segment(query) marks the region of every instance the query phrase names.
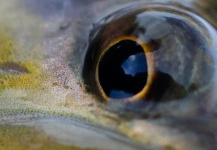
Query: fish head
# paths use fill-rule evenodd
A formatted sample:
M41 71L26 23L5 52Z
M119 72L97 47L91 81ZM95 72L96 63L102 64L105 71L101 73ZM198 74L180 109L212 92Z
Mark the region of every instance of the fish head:
M154 1L148 0L112 0L108 1L92 0L79 1L75 0L22 0L12 1L2 0L0 7L0 53L0 149L117 149L174 150L201 150L216 149L217 130L216 113L216 66L217 61L216 51L217 3L213 0L186 0L182 1L174 0ZM142 74L148 81L142 90L129 98L110 97L100 79L99 75L105 73L112 74L112 70L100 72L99 65L107 56L106 52L122 41L136 42L144 49L146 58L148 71L146 75ZM115 60L108 56L110 62L119 62L125 54L120 52L120 59ZM135 59L135 55L128 54L127 56ZM106 86L111 80L106 77ZM132 47L131 44L123 48Z

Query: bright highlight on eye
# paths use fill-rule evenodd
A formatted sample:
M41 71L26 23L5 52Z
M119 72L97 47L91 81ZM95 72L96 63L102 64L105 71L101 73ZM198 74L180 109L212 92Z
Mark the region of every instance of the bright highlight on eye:
M212 50L215 45L213 40L216 35L215 29L204 20L195 14L174 6L168 6L161 4L144 4L146 5L134 6L115 12L99 21L94 27L90 35L90 41L86 56L83 72L83 77L89 91L106 101L113 101L117 100L126 102L143 101L153 101L176 100L184 97L198 90L203 87L208 85L213 78L214 70L212 64L216 62L211 56Z

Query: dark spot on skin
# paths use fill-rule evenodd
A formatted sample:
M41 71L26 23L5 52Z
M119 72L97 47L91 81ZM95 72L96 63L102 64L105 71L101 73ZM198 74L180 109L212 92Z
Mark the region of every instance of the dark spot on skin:
M95 105L92 103L87 106L92 107Z
M51 86L58 86L58 83L56 82L51 84L53 85Z
M71 24L69 22L65 22L61 24L59 28L61 31L65 30L69 28Z
M192 83L188 88L189 91L196 91L194 90L198 89L199 86L195 83Z
M161 118L162 116L162 114L158 113L154 114L153 114L152 118L157 119Z
M64 86L65 89L69 89L69 86Z
M12 62L7 62L1 65L0 66L0 70L4 71L2 72L17 73L29 73L29 70L28 69L24 67L19 64Z

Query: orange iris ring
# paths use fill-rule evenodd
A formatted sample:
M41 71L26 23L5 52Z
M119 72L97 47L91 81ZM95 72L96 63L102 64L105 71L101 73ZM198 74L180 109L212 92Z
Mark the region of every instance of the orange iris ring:
M97 62L96 69L95 77L96 79L96 83L99 90L104 99L109 102L115 100L115 99L108 97L104 91L99 81L99 72L98 67L99 69L99 64L103 57L110 48L119 42L125 40L130 40L135 42L139 44L143 48L147 63L148 69L148 75L146 84L142 90L140 92L133 96L132 97L120 99L120 100L128 102L134 102L146 97L153 82L156 74L154 70L153 55L150 50L150 49L147 44L143 41L134 36L123 36L114 40L108 44L105 49L101 54Z

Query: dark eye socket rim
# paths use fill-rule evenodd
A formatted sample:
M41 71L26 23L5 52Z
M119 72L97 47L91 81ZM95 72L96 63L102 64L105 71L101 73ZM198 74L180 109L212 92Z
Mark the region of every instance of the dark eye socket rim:
M99 64L103 57L110 48L114 45L124 40L129 40L133 41L137 43L143 48L147 61L148 73L146 85L144 87L140 92L133 96L128 98L118 99L119 101L130 102L135 102L140 100L141 99L145 99L145 98L148 94L151 86L154 81L155 76L156 72L154 71L153 62L153 55L150 50L149 46L142 41L137 38L138 37L132 36L123 36L116 39L115 39L106 46L100 55L98 60L96 64L95 75L96 83L99 90L99 91L104 99L108 102L118 100L109 97L106 95L100 83L99 78Z

